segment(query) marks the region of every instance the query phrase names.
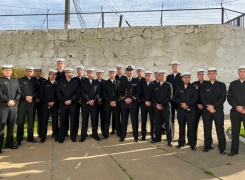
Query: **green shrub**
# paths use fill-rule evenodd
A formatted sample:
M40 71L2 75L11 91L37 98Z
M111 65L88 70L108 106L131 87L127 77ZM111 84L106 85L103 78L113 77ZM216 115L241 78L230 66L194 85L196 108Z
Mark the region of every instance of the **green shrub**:
M12 76L10 77L15 78L17 79L22 77L25 76L25 69L23 68L19 68L15 67L11 70L13 70ZM2 72L2 68L0 68L0 77L4 76L3 75Z

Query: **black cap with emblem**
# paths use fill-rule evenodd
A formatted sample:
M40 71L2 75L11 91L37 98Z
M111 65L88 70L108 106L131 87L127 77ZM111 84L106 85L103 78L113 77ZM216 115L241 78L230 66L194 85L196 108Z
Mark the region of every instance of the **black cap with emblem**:
M132 71L136 68L132 65L128 65L127 67L126 65L126 71Z

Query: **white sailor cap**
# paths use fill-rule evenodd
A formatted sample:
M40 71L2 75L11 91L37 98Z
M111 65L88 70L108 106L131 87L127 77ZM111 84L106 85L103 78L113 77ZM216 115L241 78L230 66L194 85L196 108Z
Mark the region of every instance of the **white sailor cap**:
M91 71L94 72L96 70L93 68L87 68L87 72Z
M3 63L2 68L8 69L12 69L13 67L13 65L11 64L4 64Z
M116 69L109 69L109 72L116 72Z
M117 68L124 68L124 65L120 64L119 65L118 63Z
M181 64L177 61L173 61L172 60L171 65L179 65Z
M168 73L164 70L160 70L159 69L158 74L166 74Z
M206 70L209 72L210 71L217 71L217 68L215 67L210 67Z
M199 68L199 70L198 68L196 72L199 73L201 72L206 73L206 69L202 68Z
M126 71L131 71L135 69L136 68L132 65L128 65L125 67Z
M49 73L57 73L57 70L53 69L49 69Z
M104 73L104 70L98 69L97 68L96 73Z
M191 76L191 73L186 71L182 73L181 72L181 77L185 76L186 75Z
M152 71L145 71L145 74L153 74Z
M72 68L68 68L68 67L64 69L65 72L69 71L73 72L73 69Z
M155 70L154 72L155 74L158 73L158 70Z
M136 71L140 70L144 71L144 68L142 67L138 67L137 66Z
M65 62L65 59L63 58L59 58L55 61L60 62Z
M238 70L243 69L245 69L245 65L241 65L237 67Z
M79 65L75 67L77 68L75 69L83 69L84 71L84 66L83 65Z
M36 69L32 66L27 66L26 65L25 70L33 70Z
M34 70L42 71L42 67L35 67Z

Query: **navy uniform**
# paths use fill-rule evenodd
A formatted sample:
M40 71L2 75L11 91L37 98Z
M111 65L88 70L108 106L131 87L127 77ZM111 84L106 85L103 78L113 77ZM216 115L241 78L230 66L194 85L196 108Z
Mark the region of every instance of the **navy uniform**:
M21 97L21 93L19 84L18 80L11 78L1 77L0 80L0 153L2 153L1 148L2 150L4 138L4 129L6 124L7 126L7 136L5 146L5 148L9 148L14 149L18 148L13 142L13 135L17 110L17 103ZM7 64L2 66L3 69L12 69L14 65ZM8 104L10 100L14 100L15 105L11 106L8 105Z
M104 134L104 139L107 139L109 135L109 131L111 115L111 113L115 120L115 129L117 133L117 136L120 137L121 135L121 131L120 112L120 104L118 91L120 83L120 81L115 79L113 80L109 79L105 81L103 85L103 92L102 92L104 103L105 111L105 115ZM110 105L111 100L116 102L116 106L114 107ZM109 72L114 71L116 70L109 70Z
M174 99L178 106L177 111L177 116L179 127L179 136L177 149L178 148L184 147L186 143L185 141L186 132L185 134L186 125L187 123L187 136L188 142L192 150L196 150L196 146L197 140L195 130L195 122L196 114L195 109L196 103L198 99L198 90L190 83L187 85L182 84L176 87L174 95ZM192 75L188 72L183 72L180 77L186 76L190 76ZM188 107L188 109L185 109L181 107L181 103L185 103Z
M89 114L91 118L92 132L92 134L93 138L99 141L102 139L98 136L98 98L100 97L101 91L100 87L101 88L100 84L97 80L91 79L93 80L86 79L82 82L81 87L82 107L82 120L81 137L80 142L82 142L86 140L87 130L89 118ZM88 103L89 100L94 100L93 106L92 104L91 107ZM91 71L94 72L94 69L87 69L87 72Z
M211 149L213 149L212 142L213 142L212 137L212 125L213 119L215 124L218 140L218 147L220 151L221 154L225 154L226 144L226 140L224 132L224 118L223 105L226 99L226 88L225 84L219 81L215 80L213 84L209 81L208 81L202 86L201 91L201 100L204 107L203 114L204 136L204 152L208 152ZM207 109L207 105L213 105L216 112L212 113L208 110ZM209 68L208 67L208 72L218 71L217 70L217 69L213 67Z
M138 136L138 117L137 119L138 113L137 114L138 104L138 99L140 95L140 84L137 78L128 77L126 78L121 80L119 88L120 101L121 113L121 135L120 142L123 142L126 136L127 132L128 120L129 114L130 114L132 125L133 131L133 135L135 142L138 142L139 141ZM127 66L126 67L126 71L133 71L134 69L134 67L130 65L129 65ZM129 104L126 104L124 100L128 98L129 98L133 101Z
M76 118L77 100L79 99L80 93L79 82L73 79L67 80L68 79L63 79L58 82L57 91L57 96L60 103L59 105L60 111L60 122L59 139L59 143L63 143L66 135L67 129L69 127L65 127L67 126L67 117L68 119L70 118L70 139L71 137L72 142L76 142L76 135L77 137L76 127L77 123L76 122ZM64 103L68 100L72 101L71 102L71 104L67 105ZM73 69L66 68L65 71L73 71Z
M232 107L230 111L231 126L232 134L232 140L230 152L229 151L228 156L233 156L236 154L238 154L239 148L239 137L241 124L242 121L244 126L245 124L245 116L244 112L243 113L239 110L237 109L238 107L236 106L242 106L244 111L245 111L245 84L244 80L239 79L230 83L228 94L227 98L228 102ZM238 71L243 70L245 70L245 65L243 65L238 67Z
M26 76L21 78L20 77L19 82L21 91L21 95L20 102L19 101L17 116L18 116L17 123L17 141L18 145L21 145L21 141L23 140L24 130L24 125L26 114L27 116L28 127L27 136L27 141L30 142L35 143L38 141L34 140L33 132L34 128L34 117L35 99L38 94L38 83L36 79L32 77L30 78L29 78ZM32 102L30 103L26 101L26 96L31 96L32 98ZM30 66L29 66L24 69L26 70L34 70L34 68Z
M48 122L50 116L51 114L52 120L52 134L56 141L58 141L59 135L58 118L58 114L59 104L57 94L57 81L52 82L49 80L47 80L43 82L40 88L39 95L42 102L42 123L41 121L42 130L40 135L41 141L40 139L40 143L43 143L46 139L47 134ZM49 70L49 73L55 73L58 71L54 70ZM47 104L51 102L54 102L54 105L52 107Z
M145 104L147 100L148 101L151 102L152 100L154 88L154 84L151 80L150 82L143 81L141 84L141 96L140 94L141 100L141 127L142 139L140 140L146 140L147 129L146 127L148 114L149 114L150 120L150 131L151 139L155 138L154 137L154 109L152 103L151 106L148 106ZM146 71L145 74L152 74L152 72L148 71Z
M65 70L59 71L57 68L57 75L55 80L58 81L65 79L66 79L65 72ZM59 62L63 62L64 64L65 60L66 59L60 58L57 59L57 64Z
M173 92L172 85L169 83L165 81L166 82L159 82L156 84L154 84L154 88L153 92L152 103L154 107L155 128L154 140L153 138L152 143L161 142L162 130L162 125L164 120L165 123L166 133L168 144L168 146L172 146L173 134L172 128L171 113L171 101L173 96ZM158 110L156 107L157 104L161 105L163 108L162 110ZM166 71L158 71L159 74L166 74Z

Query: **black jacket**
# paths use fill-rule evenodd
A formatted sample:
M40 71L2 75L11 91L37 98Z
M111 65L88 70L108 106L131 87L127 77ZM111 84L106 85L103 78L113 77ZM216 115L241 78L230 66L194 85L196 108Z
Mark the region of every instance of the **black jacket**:
M102 95L103 91L103 85L105 81L103 78L100 82L97 78L96 81L98 81L100 85L101 95L100 93L100 98L104 99L103 98L103 93Z
M110 101L114 101L119 102L119 96L118 91L120 83L120 81L115 79L113 82L113 85L110 79L106 80L103 84L103 98L105 102L110 103Z
M122 79L121 80L119 88L120 101L120 106L124 108L137 108L138 104L138 99L140 95L140 84L138 79L136 78L132 78L130 82L128 82L128 78L127 77ZM132 100L131 104L126 104L124 100L127 98L131 98Z
M119 77L118 73L115 77L115 79L121 81L121 80L126 78L126 76L125 75L121 75L121 77Z
M38 80L35 76L34 79L36 79L38 83L38 92L37 98L40 98L40 94L39 93L40 93L40 89L43 82L44 81L46 81L46 79L42 77L41 76Z
M242 83L242 85L240 80L236 80L232 82L231 82L229 87L227 99L229 104L233 107L231 108L236 108L236 106L245 106L245 82Z
M208 81L202 86L201 91L201 99L203 106L212 105L213 105L215 109L223 109L223 105L226 99L226 88L225 84L219 81L215 81L213 84L209 81Z
M33 78L29 79L25 76L26 77L23 77L19 79L18 78L19 82L21 91L21 97L20 101L26 102L26 96L32 96L33 101L38 95L38 80L37 82L36 78L32 77Z
M200 95L202 86L208 81L203 81L201 84L200 81L196 81L191 84L194 86L197 90L198 88L198 99L196 104L202 104L201 100L201 96Z
M198 89L195 88L191 83L189 84L188 84L186 88L185 88L183 84L176 87L176 89L174 95L174 99L177 104L179 108L183 108L181 107L181 103L186 103L189 109L194 108L195 108L197 100L198 100Z
M182 80L180 74L181 73L177 73L175 77L173 76L175 75L171 74L167 76L167 80L166 81L170 83L171 83L171 84L173 88L173 94L175 91L175 89L177 86L182 84Z
M58 103L56 102L58 102L57 93L57 82L51 83L50 80L47 80L42 83L39 93L40 97L40 98L43 103L48 104L50 102Z
M140 98L141 96L141 102L144 103L147 101L150 101L151 103L152 100L154 88L154 84L153 82L149 82L149 86L148 86L146 81L145 81L141 83L141 93Z
M171 106L171 103L170 103L172 99L173 95L173 91L172 86L170 83L166 82L163 83L161 87L160 82L156 83L158 84L154 84L153 96L152 101L153 106L156 106L156 104L160 104L164 107L167 106Z
M80 96L80 93L79 82L73 79L71 79L68 83L67 79L63 79L58 82L57 91L57 96L59 101L63 103L64 102L68 100L72 100L71 101L76 103Z
M93 79L92 82L92 86L90 83L89 79L86 79L82 82L81 87L81 96L83 100L82 103L86 103L90 100L94 100L94 104L97 103L99 102L97 101L100 96L101 92L100 85L99 81Z
M7 102L8 104L9 100L14 100L16 104L18 102L21 96L21 92L20 87L18 80L11 78L9 79L5 77L1 77L0 80L0 105L6 105L7 107Z
M57 70L57 75L55 79L57 81L63 80L66 79L65 72L65 71L60 72L60 71Z

